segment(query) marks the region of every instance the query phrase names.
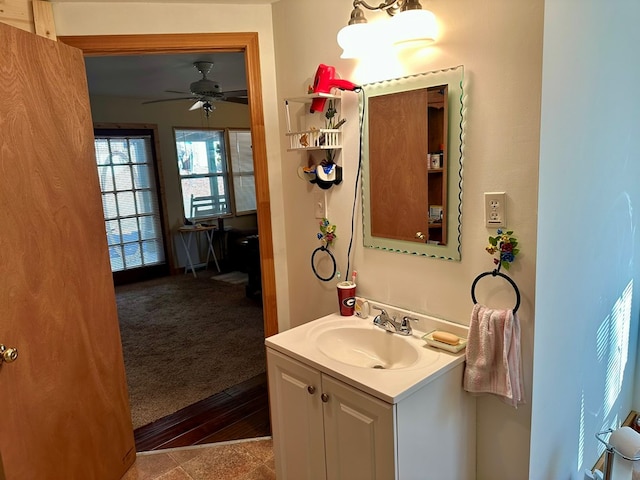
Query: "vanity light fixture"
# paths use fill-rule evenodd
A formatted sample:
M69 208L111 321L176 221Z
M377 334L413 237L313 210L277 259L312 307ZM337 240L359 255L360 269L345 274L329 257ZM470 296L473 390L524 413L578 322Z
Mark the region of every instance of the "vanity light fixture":
M420 0L385 0L377 6L368 5L364 0L353 0L353 7L348 24L338 32L337 41L343 52L340 58L356 58L367 51L376 51L391 44L396 45L403 45L415 42L433 42L437 34L437 23L435 15L430 10L423 10ZM388 23L369 25L361 7L374 11L385 11L392 17Z

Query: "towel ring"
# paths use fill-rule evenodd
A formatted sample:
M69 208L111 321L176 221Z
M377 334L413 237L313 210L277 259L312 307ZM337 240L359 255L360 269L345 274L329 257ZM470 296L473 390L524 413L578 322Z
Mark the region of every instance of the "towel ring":
M311 256L311 265L313 272L317 278L323 281L327 282L334 278L337 272L337 266L335 258L331 252L325 245L319 247L314 250ZM315 265L315 257L318 252L326 252L330 258L333 268L331 275L327 277L322 277L317 271Z
M478 281L484 277L489 275L502 277L508 281L511 285L515 291L516 295L516 304L513 309L513 313L516 313L520 305L521 298L519 290L517 286L513 280L508 276L502 273L497 270L494 270L489 272L485 272L477 276L473 282L471 288L471 296L474 304L478 303L475 296L475 288Z

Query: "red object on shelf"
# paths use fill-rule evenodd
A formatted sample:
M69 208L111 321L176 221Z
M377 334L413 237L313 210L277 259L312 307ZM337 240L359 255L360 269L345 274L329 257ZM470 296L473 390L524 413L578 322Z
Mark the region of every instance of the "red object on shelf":
M320 64L315 75L313 87L313 93L330 93L332 88L336 88L344 90L354 91L358 86L351 81L335 78L335 67L322 64ZM323 111L326 103L326 98L317 98L312 100L310 112Z

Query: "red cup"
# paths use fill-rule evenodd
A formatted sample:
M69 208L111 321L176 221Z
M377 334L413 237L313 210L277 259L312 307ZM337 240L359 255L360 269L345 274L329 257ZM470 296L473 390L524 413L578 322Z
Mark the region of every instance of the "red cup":
M354 315L354 312L356 300L355 296L356 294L356 284L352 282L348 281L344 281L337 284L337 288L340 311L341 316L350 316Z

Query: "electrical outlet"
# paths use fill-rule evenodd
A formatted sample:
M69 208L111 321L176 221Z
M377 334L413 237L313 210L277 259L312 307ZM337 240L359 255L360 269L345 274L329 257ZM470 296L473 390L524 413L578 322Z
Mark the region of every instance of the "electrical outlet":
M485 216L485 223L487 227L506 227L506 192L484 192Z
M326 200L324 192L314 192L314 198L315 218L321 219L326 217Z

